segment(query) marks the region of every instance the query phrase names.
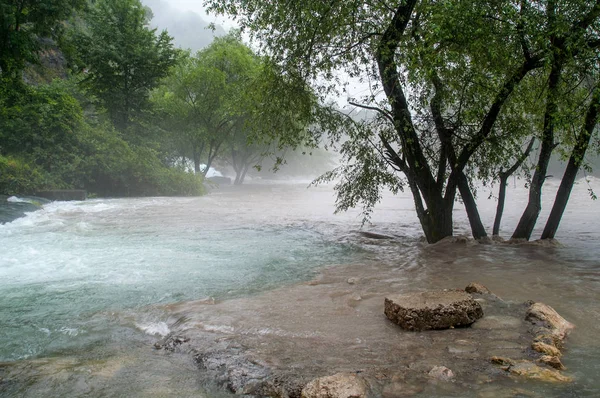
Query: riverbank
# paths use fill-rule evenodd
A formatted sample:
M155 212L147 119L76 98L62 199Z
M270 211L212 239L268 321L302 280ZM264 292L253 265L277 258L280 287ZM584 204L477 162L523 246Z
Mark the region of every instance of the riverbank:
M216 382L224 389L239 394L299 397L303 387L315 378L342 373L357 374L366 381L373 396L444 396L467 397L532 396L561 396L581 393L578 383L540 383L511 375L490 361L493 356L532 360L536 355L531 349L531 326L525 320L527 305L518 301L503 300L492 295L477 297L484 307L485 317L469 328L458 328L441 331L407 332L387 320L383 314L384 296L422 290L426 286L403 280L398 268L388 264L357 264L328 268L310 282L267 292L254 297L217 302L207 300L169 305L165 309L170 315L171 334L156 344L156 348L192 356L199 367L199 375L207 383ZM478 251L476 242L467 247L462 243L443 242L434 246L420 245L417 250L426 255L432 251L464 252L467 257ZM451 377L432 374L435 368L450 368ZM572 364L567 340L565 362ZM460 288L454 284L446 288Z

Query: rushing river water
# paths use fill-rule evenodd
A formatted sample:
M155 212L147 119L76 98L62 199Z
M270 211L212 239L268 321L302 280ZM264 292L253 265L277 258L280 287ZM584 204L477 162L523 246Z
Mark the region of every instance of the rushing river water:
M578 182L557 237L563 247L484 246L468 251L428 248L420 242L420 230L409 194L385 195L368 229L398 237L391 245L374 245L353 232L362 226L359 210L333 215L334 194L330 187L306 188L306 184L257 185L217 190L201 198L104 199L46 204L42 209L0 227L0 393L9 396L217 396L224 393L196 381L197 370L191 362L152 351L152 342L170 332L168 304L196 300L222 300L251 297L265 291L314 278L324 267L363 264L390 264L397 273L399 289L461 287L474 280L481 281L501 296L516 300L534 299L550 304L578 327L570 338L565 362L576 379L570 394L574 396L594 396L600 394L600 345L597 338L600 326L600 202L589 200L587 182ZM510 186L503 231L509 235L526 200L526 190ZM485 199L486 192L482 190L480 202L486 224L491 225L496 202ZM456 206L457 233L467 233L467 223L461 205ZM550 200L558 183L550 181L544 194ZM540 220L542 225L549 210L546 204ZM592 188L600 189L596 180L590 181Z

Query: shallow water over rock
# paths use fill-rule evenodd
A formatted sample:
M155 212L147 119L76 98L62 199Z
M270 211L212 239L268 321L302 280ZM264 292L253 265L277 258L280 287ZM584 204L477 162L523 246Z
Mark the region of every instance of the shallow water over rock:
M66 396L217 396L229 394L214 384L209 367L219 365L218 352L228 353L242 367L263 363L311 379L344 371L361 372L368 368L391 368L381 379L382 395L393 396L401 387L424 396L497 396L501 393L537 396L596 396L600 391L596 379L600 369L600 347L596 336L600 330L600 272L597 219L599 204L586 198L586 186L579 184L557 237L563 246L525 245L481 245L470 242L427 245L420 242L420 234L410 196L385 197L366 229L388 239L379 239L359 233L361 220L357 211L333 216L333 191L327 187L306 189L304 184L273 185L260 185L218 190L203 198L103 200L45 206L43 210L0 227L4 251L0 256L0 328L6 337L0 344L0 394L26 396L46 396L50 393ZM518 304L527 300L544 301L577 326L567 340L562 360L574 382L561 388L519 380L489 381L489 374L477 370L491 366L487 358L481 358L480 340L463 334L489 335L499 353L520 352L528 347L515 341L516 332L499 327L516 323L514 313L497 313L470 330L460 329L405 335L383 316L383 295L434 289L462 288L476 279L504 299ZM208 353L200 370L198 358L181 350L185 343L173 351L153 349L153 344L172 332L195 338L196 354ZM447 383L425 376L434 366L448 366L457 376ZM451 368L453 357L473 363L473 374ZM522 204L527 195L523 189L512 189L509 203ZM521 208L508 209L505 220L507 229L516 223ZM495 202L482 200L485 222L491 223ZM467 224L461 208L457 203L457 233L465 232ZM359 360L370 365L355 369ZM257 354L246 362L248 350Z

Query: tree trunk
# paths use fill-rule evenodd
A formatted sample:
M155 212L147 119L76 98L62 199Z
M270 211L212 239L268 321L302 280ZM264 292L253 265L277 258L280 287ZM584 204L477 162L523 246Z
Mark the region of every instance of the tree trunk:
M503 215L506 193L506 188L508 179L522 164L529 155L533 147L535 140L534 136L530 141L526 149L523 153L511 167L507 171L499 173L500 185L498 197L498 202L493 228L493 235L498 237L502 217Z
M586 115L585 123L581 132L578 136L560 185L550 214L541 237L543 239L552 239L554 238L563 214L567 205L573 185L589 144L593 131L598 121L598 115L600 108L600 87L596 87Z
M498 237L502 217L504 209L505 200L506 194L506 189L508 176L503 173L500 177L500 184L496 214L493 227L493 235Z
M542 188L546 179L547 168L553 151L555 147L554 140L555 118L558 108L559 85L562 71L562 61L556 49L549 78L548 89L540 155L539 156L538 163L531 182L529 190L529 198L528 203L512 236L513 239L524 239L529 240L534 228L541 210L541 204Z
M487 233L481 221L476 202L465 175L461 172L458 177L458 188L463 201L464 206L467 213L473 237L478 240L487 237Z
M428 242L433 243L437 242L445 238L453 235L453 204L449 205L446 201L440 200L435 206L425 210L425 217L421 221L422 227Z
M208 157L205 169L203 172L203 175L206 176L211 166L214 159L217 155L219 150L222 143L222 141L216 143L212 142L210 143L209 148Z
M236 185L242 185L245 179L245 177L249 169L250 165L248 164L244 164L239 172L236 172L235 186Z
M192 152L193 159L194 163L194 168L195 174L197 174L201 173L200 166L200 155L201 155L200 151L197 150L196 146L194 146Z

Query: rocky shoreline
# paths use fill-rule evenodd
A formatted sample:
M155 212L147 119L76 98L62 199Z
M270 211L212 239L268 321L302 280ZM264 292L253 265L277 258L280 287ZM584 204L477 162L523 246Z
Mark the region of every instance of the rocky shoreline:
M558 388L571 381L561 361L564 338L573 326L545 304L531 302L515 303L499 298L480 284L471 284L466 289L483 310L484 316L470 326L420 332L404 331L383 316L384 298L393 293L385 276L380 280L355 267L344 267L346 272L333 267L315 280L304 284L265 293L251 298L230 300L216 303L205 301L170 305L168 309L173 315L172 334L156 343L156 349L191 355L199 369L200 377L238 395L311 398L340 397L460 396L493 397L540 396L527 384L528 380L547 382Z

